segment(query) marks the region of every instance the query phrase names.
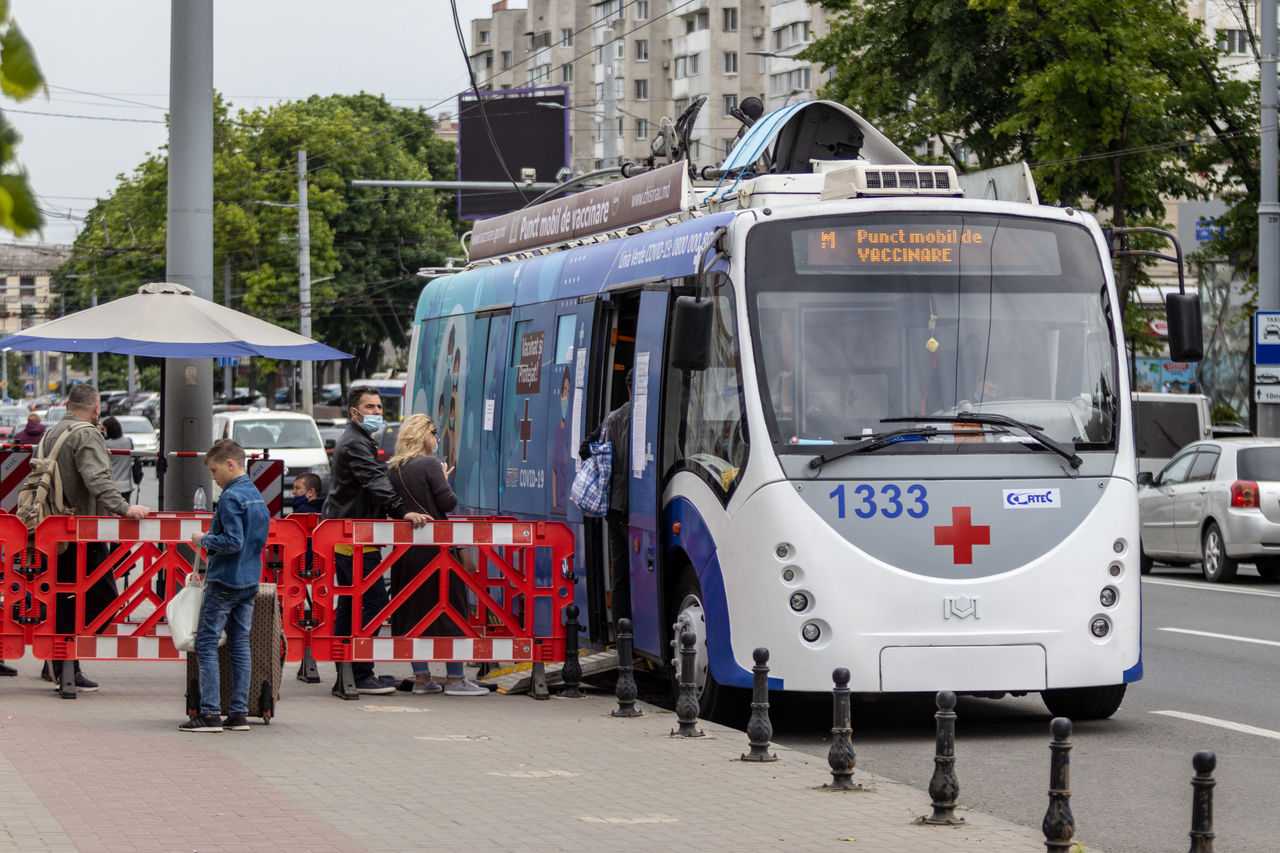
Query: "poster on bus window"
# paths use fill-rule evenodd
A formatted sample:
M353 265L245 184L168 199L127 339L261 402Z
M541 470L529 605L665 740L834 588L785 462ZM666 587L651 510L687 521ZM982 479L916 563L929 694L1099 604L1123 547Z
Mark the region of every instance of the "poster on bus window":
M1195 363L1171 361L1167 359L1153 358L1134 358L1133 390L1147 392L1199 393L1199 388Z

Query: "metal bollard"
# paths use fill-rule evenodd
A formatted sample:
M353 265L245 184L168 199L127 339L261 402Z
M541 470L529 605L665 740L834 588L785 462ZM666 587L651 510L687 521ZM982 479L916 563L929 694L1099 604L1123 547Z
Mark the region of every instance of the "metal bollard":
M958 794L958 781L955 771L955 730L957 697L953 691L940 691L936 697L936 741L935 768L928 790L932 800L933 814L923 819L924 824L939 825L957 825L965 823L964 818L955 816Z
M1193 787L1192 822L1190 834L1191 844L1188 853L1213 853L1213 843L1214 837L1212 808L1214 781L1212 774L1216 766L1216 754L1210 751L1202 751L1195 754L1192 761L1196 774L1191 783Z
M768 752L773 731L769 715L768 684L768 668L769 649L761 647L753 650L753 658L755 662L753 669L754 680L750 717L746 729L751 749L749 753L740 755L742 761L768 762L777 761L777 756Z
M635 707L638 692L634 677L634 660L632 626L631 619L622 618L617 621L617 632L619 663L615 692L618 702L618 708L612 712L612 716L629 718L642 716L643 712Z
M852 741L850 691L848 686L850 679L849 669L838 668L833 671L833 714L832 743L828 756L828 762L832 772L832 782L825 787L841 790L853 790L857 787L852 780L856 759Z
M670 733L673 737L703 737L703 732L697 728L696 722L699 710L695 672L696 662L696 635L688 630L680 635L681 648L680 653L680 680L679 693L676 704L678 728Z
M566 619L565 623L566 643L565 661L562 669L563 685L560 696L564 698L585 698L580 689L582 671L579 659L579 627L578 620L579 610L576 605L570 604L565 609Z
M1052 719L1050 728L1053 739L1050 744L1051 756L1049 803L1042 825L1047 851L1069 853L1072 846L1071 840L1075 831L1074 819L1070 809L1070 756L1071 744L1068 739L1072 731L1072 723L1068 718L1059 717Z

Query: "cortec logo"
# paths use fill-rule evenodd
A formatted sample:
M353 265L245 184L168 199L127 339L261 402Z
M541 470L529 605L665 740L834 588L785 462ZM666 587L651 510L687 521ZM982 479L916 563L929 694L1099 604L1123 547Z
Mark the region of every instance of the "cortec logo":
M1056 487L1049 489L1029 489L1003 490L1003 507L1009 509L1027 509L1058 508L1062 507L1060 492Z

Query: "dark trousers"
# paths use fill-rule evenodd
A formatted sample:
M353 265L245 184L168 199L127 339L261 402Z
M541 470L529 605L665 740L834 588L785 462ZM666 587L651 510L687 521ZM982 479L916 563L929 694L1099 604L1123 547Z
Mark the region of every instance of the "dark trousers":
M632 618L630 587L630 565L627 544L628 535L627 512L610 509L606 517L608 533L610 564L611 608L615 626L619 618Z
M91 572L110 554L110 547L105 543L95 543L77 544L73 543L56 559L56 578L59 583L68 583L77 581L77 555L80 548L84 548L86 555L86 573ZM91 622L118 598L114 575L108 574L96 582L85 592L85 622ZM55 630L62 635L72 635L75 630L75 617L76 595L59 593L55 597ZM61 662L53 661L54 673L61 672Z
M361 604L362 624L368 624L373 617L388 604L389 599L385 582L380 578L363 594ZM344 595L338 597L334 615L336 636L350 636L352 631L352 596ZM334 554L335 577L340 585L349 585L353 583L353 557L341 554ZM378 548L365 548L363 552L363 568L362 575L366 578L375 571L382 557ZM354 677L357 682L374 675L375 668L373 662L353 662L352 668Z

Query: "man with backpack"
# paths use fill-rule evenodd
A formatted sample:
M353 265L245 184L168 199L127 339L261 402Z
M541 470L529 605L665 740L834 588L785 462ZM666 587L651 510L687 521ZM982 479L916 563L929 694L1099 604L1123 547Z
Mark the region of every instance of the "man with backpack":
M46 432L34 456L32 477L36 477L35 458L48 457L52 463L52 472L61 486L61 507L51 507L77 516L124 516L135 519L146 518L149 509L141 505L128 505L111 475L110 458L102 433L96 428L101 408L99 391L91 385L81 384L71 388L67 398L65 416ZM57 582L75 583L79 548L85 549L86 571L92 571L109 555L107 543L71 543L57 558ZM117 598L115 576L105 575L85 593L85 620L90 623ZM74 634L75 594L58 594L55 603L55 624L58 634ZM73 662L75 667L75 685L78 691L95 691L99 686L82 673L78 662ZM61 661L52 661L52 672L46 669L46 676L57 683L61 676ZM19 516L23 512L20 499Z

